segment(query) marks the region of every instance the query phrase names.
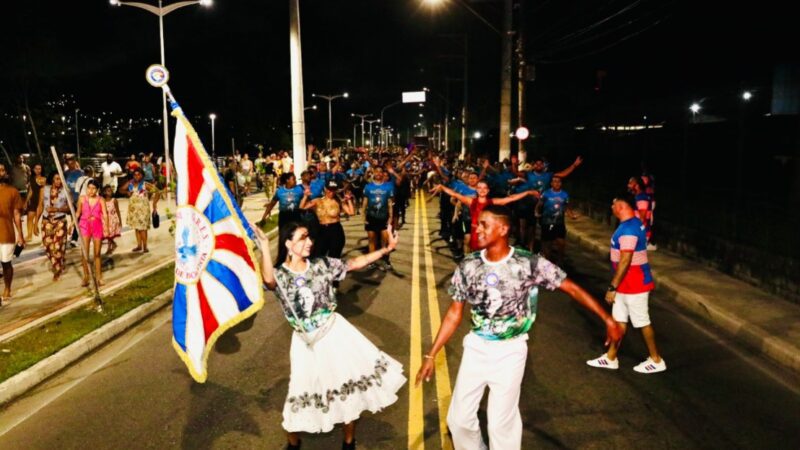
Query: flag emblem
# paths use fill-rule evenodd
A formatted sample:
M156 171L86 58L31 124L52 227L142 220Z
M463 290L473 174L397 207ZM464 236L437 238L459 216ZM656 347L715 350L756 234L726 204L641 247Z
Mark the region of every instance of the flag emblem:
M175 284L173 304L173 345L194 379L202 384L207 378L207 358L217 338L227 330L258 311L263 305L262 281L253 249L253 232L209 158L196 133L178 105L173 101L170 105L177 120L174 148L174 159L177 185L176 190L178 206L175 217Z

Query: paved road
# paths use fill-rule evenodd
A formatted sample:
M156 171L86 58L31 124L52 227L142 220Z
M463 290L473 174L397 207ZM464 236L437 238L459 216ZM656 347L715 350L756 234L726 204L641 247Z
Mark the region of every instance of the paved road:
M544 292L541 297L539 316L531 334L530 352L521 401L524 423L523 448L800 448L800 383L756 357L735 349L712 330L706 330L673 309L657 292L654 296L653 315L661 348L670 370L654 377L635 374L631 368L644 354L644 347L637 335L627 337L621 354L622 371L608 372L586 367L583 361L602 352L602 326L560 293ZM194 384L170 346L169 311L156 316L0 413L0 448L48 449L99 448L281 448L284 440L279 420L288 382L288 347L290 332L271 293L265 307L254 319L223 336L210 358L210 379L205 385ZM430 345L430 316L443 313L450 299L445 292L453 266L438 242L425 246L435 235L435 203L425 203L428 225L411 209L398 252L392 256L396 272L366 271L351 274L340 287L339 311L371 340L407 366L420 363L419 348ZM450 383L426 384L424 390L402 388L399 402L378 415L367 414L359 423L360 449L442 448L439 408L447 400L461 354L460 337L467 331L464 323L459 334L446 349ZM572 246L566 268L573 278L598 293L607 285L607 268L593 254ZM324 436L304 436L304 449L333 449L341 445L338 431ZM365 243L359 217L347 222L347 250L354 255Z

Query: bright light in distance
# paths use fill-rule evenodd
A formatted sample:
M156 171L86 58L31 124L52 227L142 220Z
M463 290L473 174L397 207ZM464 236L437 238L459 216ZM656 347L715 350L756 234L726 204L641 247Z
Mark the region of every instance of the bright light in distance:
M213 2L212 0L200 0L199 3L202 6L208 7L212 6Z
M423 0L423 4L424 3L432 7L436 7L442 5L447 0Z
M748 101L752 98L752 93L749 91L745 91L742 95L743 100Z
M690 107L690 111L694 113L695 113L699 112L701 108L699 104L697 103L693 103Z
M479 139L483 136L482 135L479 131L475 131L477 132L474 132L473 136L475 139Z
M209 116L209 117L212 121L216 119L217 118L216 114L212 113Z
M120 5L120 1L118 0L110 0L109 3L113 6L118 6Z
M345 92L343 95L344 98L348 98L349 97L349 93Z

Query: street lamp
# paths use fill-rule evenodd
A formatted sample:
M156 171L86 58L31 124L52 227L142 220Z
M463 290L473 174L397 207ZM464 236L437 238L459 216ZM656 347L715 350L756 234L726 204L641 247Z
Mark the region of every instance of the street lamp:
M749 91L744 91L742 95L742 99L745 101L749 101L752 97L752 93Z
M481 132L477 131L475 133L474 131L473 138L476 139L480 139L482 136Z
M692 122L695 123L697 113L702 109L698 103L694 103L690 106L690 110L692 113Z
M328 101L329 123L329 131L328 150L332 150L332 140L333 142L332 133L332 100L339 98L349 98L349 94L345 91L343 94L335 95L320 95L312 93L312 97L316 97L321 98Z
M362 143L362 146L365 145L365 118L373 116L370 114L359 114L351 113L351 117L357 117L361 118Z
M76 148L76 152L78 156L78 160L80 160L80 150L79 131L78 114L80 110L77 107L75 110L75 120Z
M215 121L217 117L215 113L210 113L209 117L211 121L211 126L212 148L212 156L215 161L215 165L216 164L215 143Z
M307 110L311 109L312 110L316 110L318 109L317 105L311 105L313 106L306 107L305 106L304 111Z
M398 101L385 106L381 109L380 120L380 124L384 125L384 114L385 110L390 108L401 103L402 103L402 101ZM383 129L381 129L381 136L380 141L382 146L385 145L385 137L383 131Z
M213 4L212 0L191 0L178 2L165 6L163 4L163 0L158 0L158 6L137 2L132 2L116 0L110 0L111 6L129 6L139 8L158 16L159 20L159 31L160 45L161 65L166 67L165 58L164 31L163 18L170 13L185 6L198 5L209 7ZM166 185L170 186L171 170L171 165L169 153L169 138L166 91L162 92L162 118L164 141L165 162L167 166L166 175ZM169 190L167 190L167 197L169 201Z
M369 148L372 149L373 147L373 143L372 124L375 123L382 123L381 119L374 119L370 120L365 120L369 125L369 130L368 135L369 133Z

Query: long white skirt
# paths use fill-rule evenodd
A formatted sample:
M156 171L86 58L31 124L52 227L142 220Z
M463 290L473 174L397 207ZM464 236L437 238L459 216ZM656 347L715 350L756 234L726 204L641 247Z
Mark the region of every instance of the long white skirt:
M337 312L329 319L334 321L323 337L309 347L298 332L293 333L290 353L291 373L287 398L284 406L282 427L289 432L329 432L337 423L348 423L358 419L363 411L377 412L397 401L397 392L406 382L401 364L380 350ZM322 328L308 334L313 339Z

